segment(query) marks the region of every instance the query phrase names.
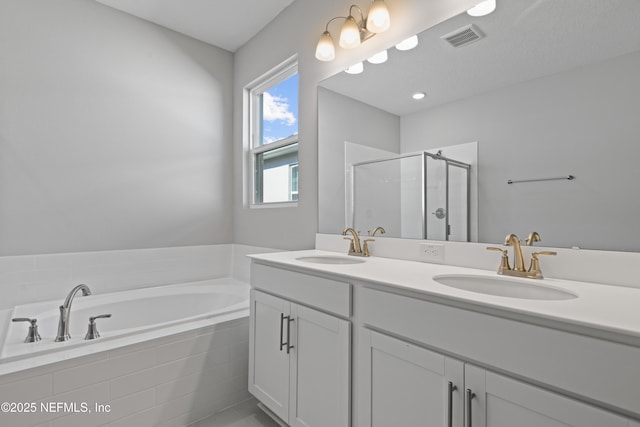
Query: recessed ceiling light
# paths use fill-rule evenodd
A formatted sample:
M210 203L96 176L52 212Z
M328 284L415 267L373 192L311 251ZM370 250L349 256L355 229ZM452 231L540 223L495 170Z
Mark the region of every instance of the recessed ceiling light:
M415 48L418 44L418 39L417 34L413 36L408 38L402 41L395 46L398 50L404 51L409 50Z
M413 94L412 97L415 100L421 100L425 98L426 97L426 93L424 92L417 92Z
M478 17L487 15L491 13L495 10L496 6L496 0L486 0L481 2L471 9L467 10L467 13L471 16Z
M367 61L373 64L380 64L386 62L388 58L387 50L383 50L383 51L377 53L367 59Z
M359 74L363 72L364 68L362 61L349 67L345 70L346 73L351 74Z

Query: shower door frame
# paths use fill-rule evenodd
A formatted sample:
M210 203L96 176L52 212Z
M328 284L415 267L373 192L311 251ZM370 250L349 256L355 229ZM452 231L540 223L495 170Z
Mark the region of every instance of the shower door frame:
M471 165L443 156L424 151L373 160L359 162L351 164L351 200L352 212L351 227L355 227L356 213L356 172L356 166L367 165L395 160L400 160L408 158L422 156L422 175L421 179L422 189L421 201L422 211L422 239L427 240L427 196L426 192L427 186L427 158L430 157L436 160L441 160L446 162L445 170L446 190L446 207L445 241L449 241L449 167L452 166L466 169L466 210L467 242L471 242L470 211L470 171Z
M427 222L428 215L427 210L427 160L429 157L435 160L445 161L445 239L442 241L449 241L450 232L449 211L449 201L450 197L449 186L449 173L450 167L458 167L466 170L466 242L471 242L471 230L470 211L471 195L470 187L471 183L470 178L470 173L471 165L466 163L451 159L441 155L429 153L425 151L423 153L423 164L422 168L423 180L423 201L422 205L423 209L423 239L427 240L428 227ZM354 222L355 220L355 207L354 209Z

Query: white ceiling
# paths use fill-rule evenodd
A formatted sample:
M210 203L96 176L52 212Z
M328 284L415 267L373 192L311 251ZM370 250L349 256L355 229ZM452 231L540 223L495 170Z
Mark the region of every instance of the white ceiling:
M295 0L143 0L95 0L106 5L213 45L234 52L249 40L284 9Z
M379 65L365 63L364 73L356 76L341 73L321 83L325 87L400 116L430 107L499 88L640 50L640 0L498 0L496 12L484 17L473 18L464 13L421 33L419 48L403 53L393 48L389 49L389 62ZM487 36L477 42L454 49L439 38L472 22ZM411 99L411 94L421 90L428 94L424 101L417 102ZM339 50L338 55L346 53Z

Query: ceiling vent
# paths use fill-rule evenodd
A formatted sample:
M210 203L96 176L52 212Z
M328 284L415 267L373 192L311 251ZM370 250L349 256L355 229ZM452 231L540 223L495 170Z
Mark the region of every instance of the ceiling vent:
M455 48L465 46L474 42L484 37L484 35L475 25L471 24L454 31L441 37L441 39L448 43Z

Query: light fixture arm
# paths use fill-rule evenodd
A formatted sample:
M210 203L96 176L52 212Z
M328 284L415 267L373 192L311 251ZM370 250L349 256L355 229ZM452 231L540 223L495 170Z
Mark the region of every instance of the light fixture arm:
M351 5L349 9L349 15L352 16L353 16L352 12L353 8L355 8L359 11L361 16L360 18L360 22L361 22L363 27L366 27L366 19L362 10L360 7L354 4L355 5Z
M338 16L333 18L328 21L325 27L325 32L328 32L328 28L330 24L334 21L338 19L348 19L348 17L344 16Z

